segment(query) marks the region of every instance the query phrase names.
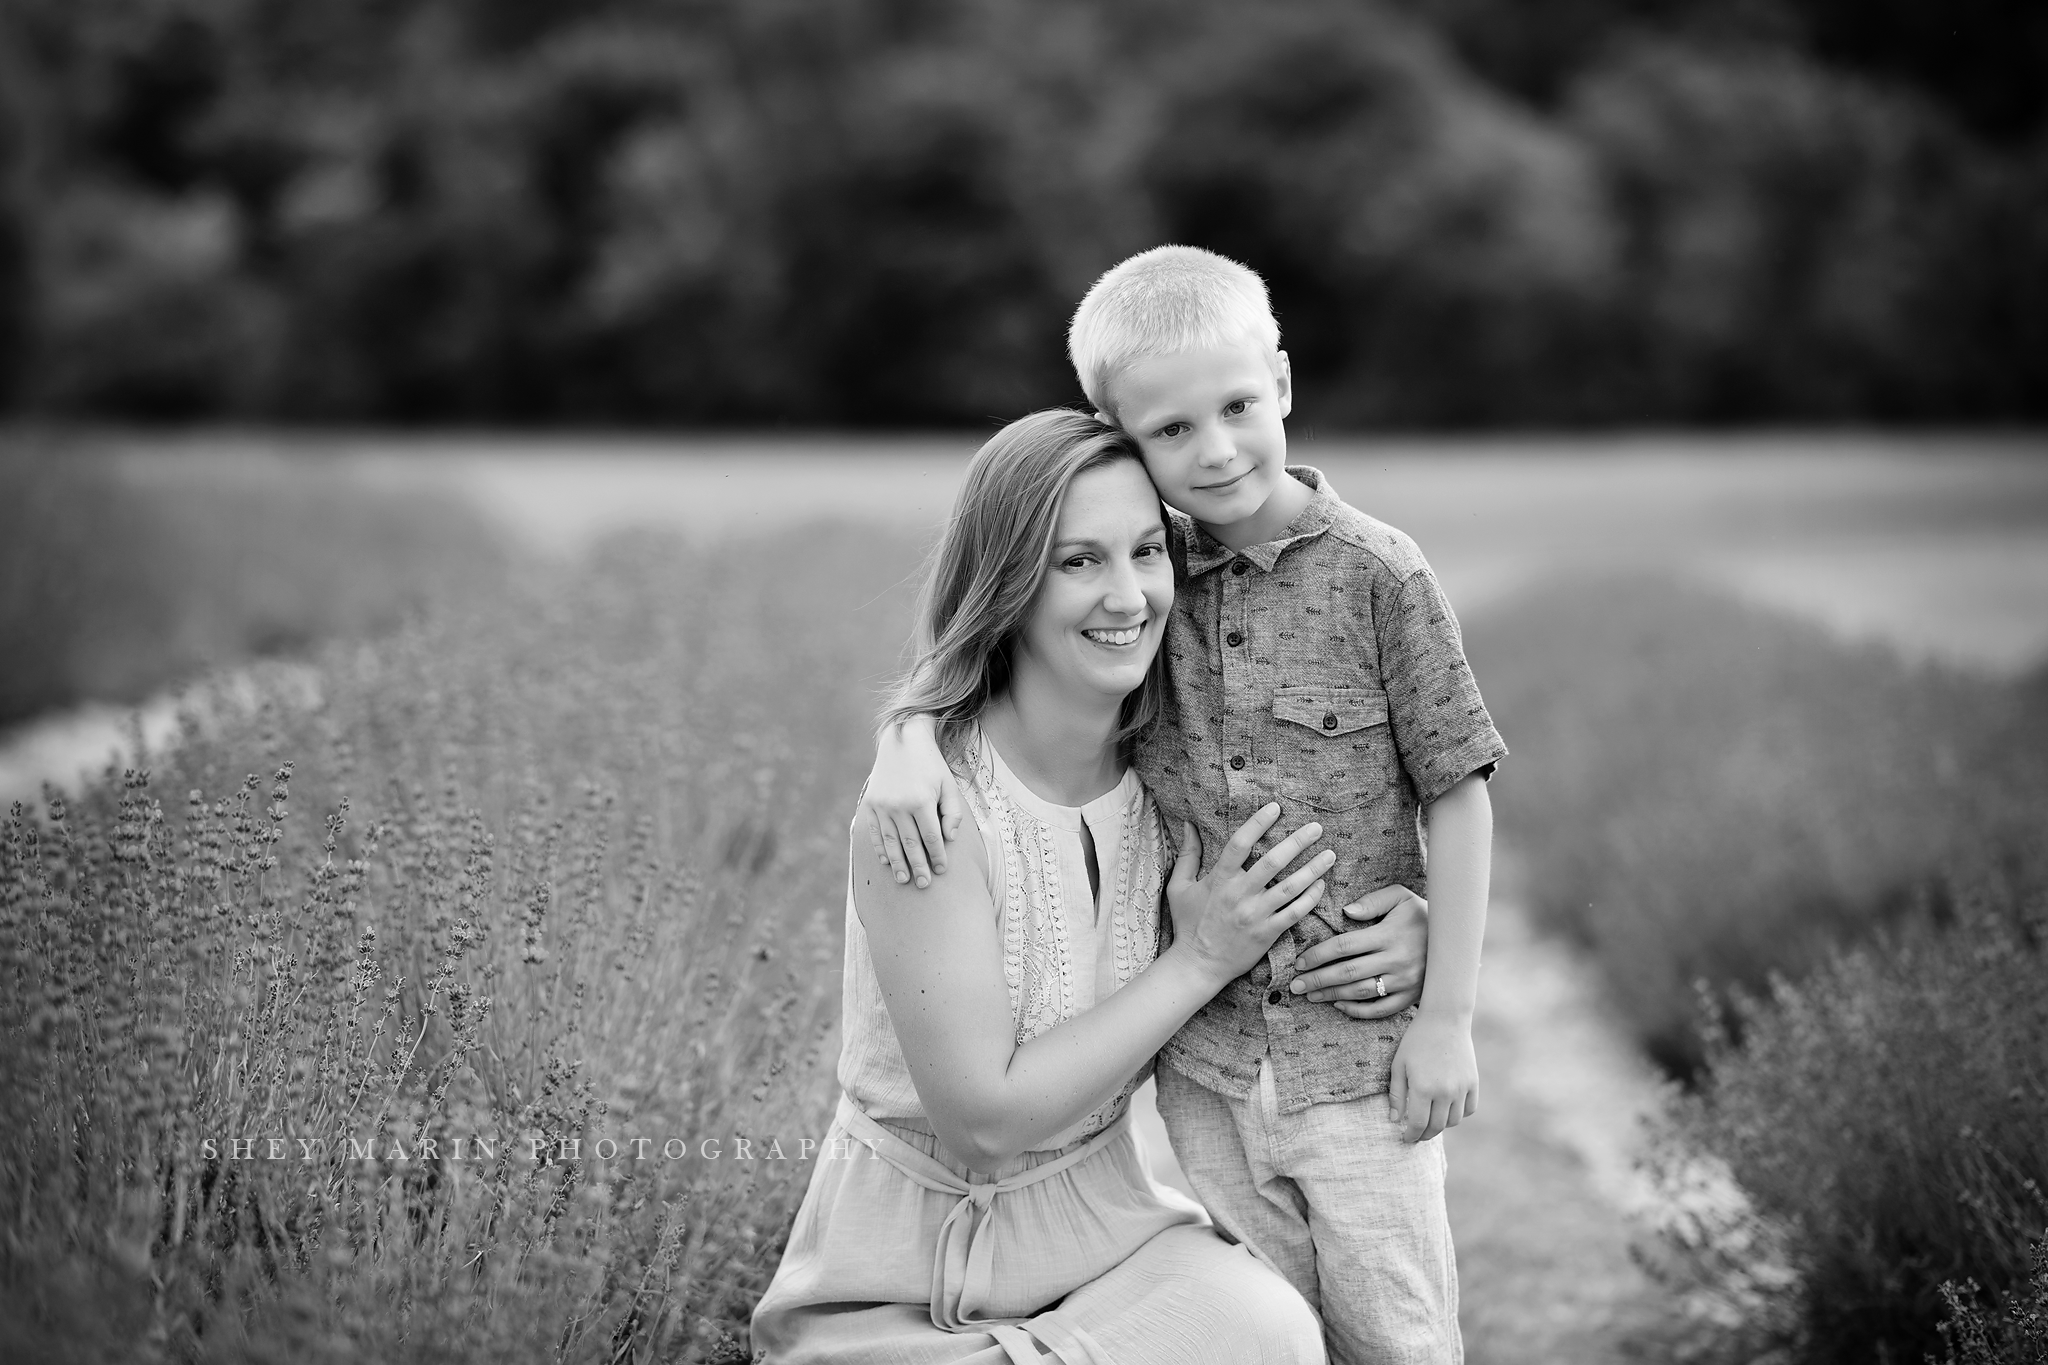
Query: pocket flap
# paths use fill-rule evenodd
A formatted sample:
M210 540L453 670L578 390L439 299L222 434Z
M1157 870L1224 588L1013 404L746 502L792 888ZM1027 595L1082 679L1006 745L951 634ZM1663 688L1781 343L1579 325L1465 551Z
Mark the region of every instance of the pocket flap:
M1360 688L1279 688L1275 694L1272 711L1276 719L1299 724L1327 736L1339 736L1387 722L1387 699L1382 691Z

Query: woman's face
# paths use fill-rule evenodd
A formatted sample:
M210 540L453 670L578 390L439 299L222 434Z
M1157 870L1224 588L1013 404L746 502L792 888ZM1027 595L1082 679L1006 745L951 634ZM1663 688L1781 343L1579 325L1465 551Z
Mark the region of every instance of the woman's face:
M1159 647L1174 591L1161 503L1141 463L1124 459L1083 472L1070 484L1055 533L1048 566L1021 641L1020 659L1044 668L1061 687L1118 700L1140 687Z

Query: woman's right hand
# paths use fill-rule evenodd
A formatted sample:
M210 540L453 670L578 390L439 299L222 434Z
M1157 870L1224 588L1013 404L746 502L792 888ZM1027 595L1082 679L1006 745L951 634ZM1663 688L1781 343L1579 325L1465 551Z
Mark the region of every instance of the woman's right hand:
M1325 892L1322 876L1335 861L1335 853L1324 849L1297 870L1275 881L1292 862L1321 838L1322 827L1314 821L1302 826L1246 868L1245 862L1258 841L1280 817L1279 804L1269 802L1236 830L1207 876L1196 878L1200 859L1199 836L1192 824L1185 824L1179 854L1168 881L1167 895L1174 928L1173 950L1187 956L1220 987L1256 965L1282 932L1306 916Z

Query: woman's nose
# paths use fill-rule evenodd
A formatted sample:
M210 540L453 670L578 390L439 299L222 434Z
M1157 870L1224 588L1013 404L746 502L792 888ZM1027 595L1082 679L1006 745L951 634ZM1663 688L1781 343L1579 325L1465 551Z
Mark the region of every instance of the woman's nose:
M1120 615L1136 615L1144 609L1146 599L1135 568L1126 561L1114 568L1105 587L1102 603L1105 610Z

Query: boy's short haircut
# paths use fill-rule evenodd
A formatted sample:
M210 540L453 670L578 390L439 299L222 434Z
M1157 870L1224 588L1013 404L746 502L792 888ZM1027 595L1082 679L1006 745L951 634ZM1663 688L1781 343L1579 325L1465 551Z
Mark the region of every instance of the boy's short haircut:
M1188 351L1228 346L1249 339L1269 353L1278 351L1279 331L1260 275L1240 263L1201 248L1165 244L1130 257L1100 276L1077 307L1069 332L1069 355L1084 392L1099 411L1113 416L1107 402L1107 386L1116 375L1135 361Z

